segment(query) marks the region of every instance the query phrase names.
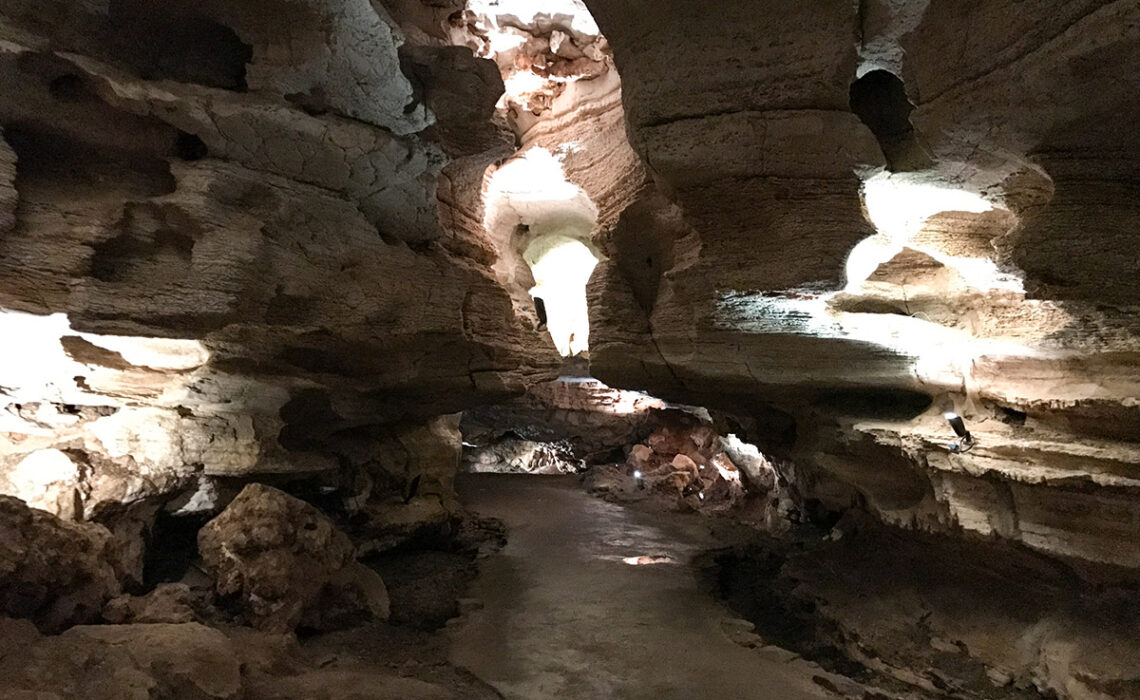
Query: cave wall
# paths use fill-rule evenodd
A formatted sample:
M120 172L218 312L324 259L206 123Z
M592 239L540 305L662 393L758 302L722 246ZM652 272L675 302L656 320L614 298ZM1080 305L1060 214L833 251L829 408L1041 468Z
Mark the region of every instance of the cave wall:
M592 369L604 382L747 413L776 409L796 422L795 444L786 448L802 497L838 510L859 506L898 526L960 531L1006 538L1061 557L1135 568L1140 560L1127 545L1140 531L1136 502L1138 411L1137 212L1135 120L1140 114L1134 81L1139 10L1134 3L921 2L726 3L715 10L687 3L588 1L611 45L622 77L630 140L650 171L654 187L612 229L615 242L651 239L656 249L625 243L627 250L652 251L644 268L629 253L601 264L591 283ZM967 453L949 452L954 437L941 412L963 413L978 443Z
M474 233L439 215L451 181L442 175L454 162L480 174L513 138L492 117L503 85L493 64L444 42L407 47L397 19L366 0L243 3L113 0L87 3L7 3L0 11L0 330L0 469L3 488L67 518L92 518L142 499L186 498L212 479L343 471L356 457L361 426L420 424L468 406L509 397L557 373L557 353L524 322L490 268L495 256ZM455 138L469 126L480 138Z
M497 112L504 68L471 53L482 45L460 3L270 0L246 3L121 0L34 3L15 0L0 12L0 318L6 342L0 350L0 485L66 517L87 518L131 502L199 490L208 479L358 470L398 435L453 411L506 398L558 373L554 349L525 306L525 279L503 274L506 244L486 234L481 194L493 167L529 145L558 150L566 178L590 197L599 215L587 243L602 256L590 286L592 371L606 383L755 417L756 439L792 461L799 495L837 510L856 505L900 526L994 534L1064 557L1137 567L1140 555L1112 543L1140 528L1134 501L1140 409L1136 236L1140 227L1135 94L1137 8L1129 2L901 2L721 3L589 1L601 35L581 36L551 19L525 27L527 49L510 60L582 73L533 111ZM978 440L970 453L950 453L943 410L962 412Z

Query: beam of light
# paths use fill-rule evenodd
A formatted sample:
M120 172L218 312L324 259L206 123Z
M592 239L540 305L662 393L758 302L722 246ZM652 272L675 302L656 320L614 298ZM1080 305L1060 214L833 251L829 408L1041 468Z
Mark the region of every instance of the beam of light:
M532 270L537 285L529 291L532 295L543 299L546 305L549 333L562 356L573 356L588 349L589 317L586 295L586 285L598 261L585 245L578 240L557 236L546 236L535 239L524 255Z
M881 172L867 179L863 186L864 207L877 233L856 245L850 253L846 267L847 292L857 292L878 267L898 254L922 228L930 218L940 213L953 211L979 214L993 210L993 205L979 194L947 185L917 174ZM1022 292L1021 280L1001 272L990 259L952 256L928 247L916 247L944 265L957 271L969 286L982 290L1000 289Z
M1044 357L1048 351L1029 346L1024 341L998 337L981 339L968 330L943 326L917 317L895 314L835 312L827 304L836 293L799 293L786 295L734 292L722 292L717 302L714 326L751 334L797 334L815 337L841 339L874 344L910 358L913 374L920 382L951 388L969 388L975 360L984 356L1029 357Z
M570 18L570 25L575 31L589 35L599 35L600 31L584 2L580 0L546 0L540 3L533 0L468 0L467 8L474 13L491 21L496 29L504 24L503 20L513 17L525 24L533 24L536 18L541 15L552 17L560 15Z

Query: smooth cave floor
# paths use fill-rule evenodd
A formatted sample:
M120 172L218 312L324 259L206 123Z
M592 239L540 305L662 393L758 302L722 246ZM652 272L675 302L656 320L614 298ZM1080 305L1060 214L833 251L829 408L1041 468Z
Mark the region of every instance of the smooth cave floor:
M812 681L814 665L737 645L725 634L733 616L701 584L692 558L717 544L700 517L649 513L619 506L588 495L574 478L519 475L464 475L459 482L460 496L472 511L503 520L508 527L508 545L483 561L470 595L480 600L483 606L452 625L451 663L464 667L511 700L602 699L702 700L795 700L833 697ZM642 556L668 556L672 563L629 565L623 559Z

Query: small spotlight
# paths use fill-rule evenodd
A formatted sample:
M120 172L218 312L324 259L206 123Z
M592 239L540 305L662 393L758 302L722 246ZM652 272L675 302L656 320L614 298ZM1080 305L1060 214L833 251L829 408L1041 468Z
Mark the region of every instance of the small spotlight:
M974 445L974 440L971 434L967 429L961 416L952 412L946 412L944 416L952 428L959 439L957 442L950 445L950 451L962 453L969 451Z
M644 487L643 473L639 470L635 470L633 473L633 477L635 481L638 489L643 489Z
M702 502L705 498L705 494L702 492L701 491L698 495L700 500L702 500Z

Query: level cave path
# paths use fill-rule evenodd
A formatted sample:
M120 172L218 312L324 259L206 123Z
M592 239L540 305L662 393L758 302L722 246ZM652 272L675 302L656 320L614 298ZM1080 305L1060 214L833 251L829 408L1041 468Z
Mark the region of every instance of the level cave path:
M507 700L641 700L746 700L804 700L832 697L812 681L813 666L799 660L789 662L734 643L723 629L732 614L712 597L701 582L693 557L716 545L707 522L697 517L648 513L603 501L584 492L576 478L485 474L464 476L459 483L460 496L470 510L505 521L510 539L503 550L485 559L471 593L484 604L452 627L451 661L495 687ZM633 566L622 562L626 557L668 556L672 563Z

